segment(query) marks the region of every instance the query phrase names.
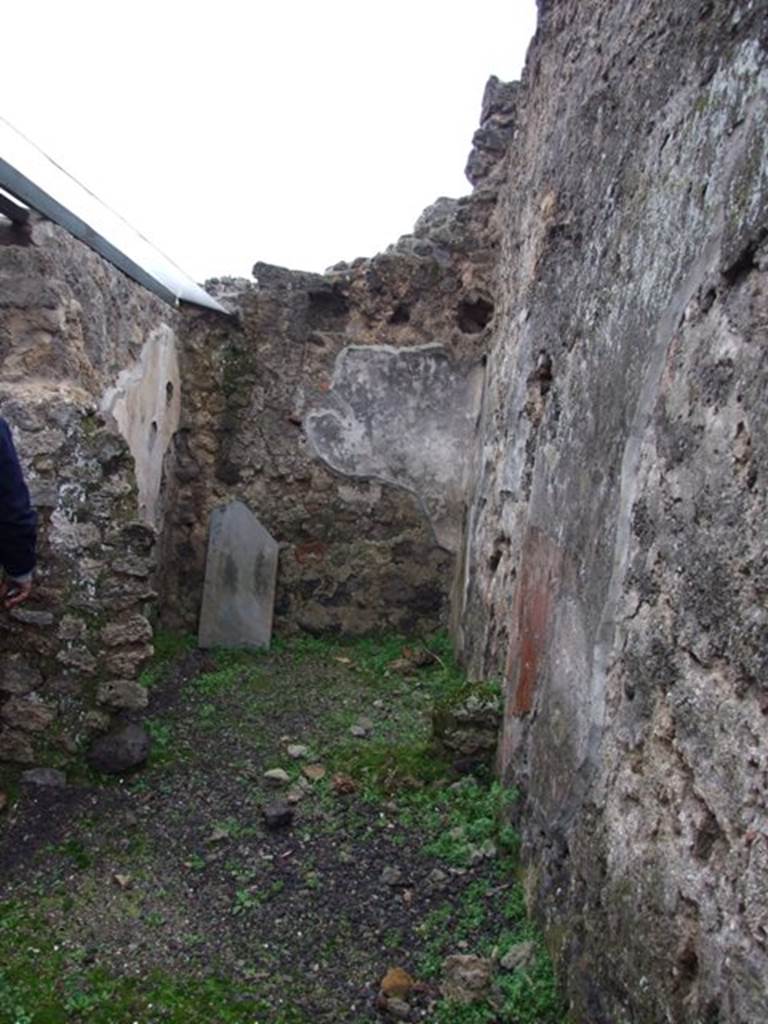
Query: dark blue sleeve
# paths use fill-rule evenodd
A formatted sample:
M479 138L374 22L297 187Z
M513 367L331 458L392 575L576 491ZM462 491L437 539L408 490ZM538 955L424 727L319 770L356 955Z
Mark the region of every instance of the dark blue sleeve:
M31 572L35 565L36 535L36 515L31 506L30 500L8 424L0 418L0 564L10 576L19 577Z

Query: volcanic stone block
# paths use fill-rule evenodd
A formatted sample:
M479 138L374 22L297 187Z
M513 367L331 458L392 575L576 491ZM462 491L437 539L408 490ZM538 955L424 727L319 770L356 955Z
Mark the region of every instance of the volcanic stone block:
M142 766L146 761L149 754L151 743L149 734L144 726L138 723L126 723L107 734L95 740L87 754L87 760L91 766L101 772L115 774L131 771Z
M242 502L236 501L214 510L211 517L205 579L198 641L200 647L268 647L271 635L278 553L277 543Z

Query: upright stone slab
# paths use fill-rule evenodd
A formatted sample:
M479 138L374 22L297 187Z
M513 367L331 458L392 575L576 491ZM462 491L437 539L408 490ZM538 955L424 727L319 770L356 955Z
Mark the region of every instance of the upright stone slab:
M238 500L213 510L210 523L207 561L198 639L199 647L269 647L271 634L277 566L278 545L245 504Z

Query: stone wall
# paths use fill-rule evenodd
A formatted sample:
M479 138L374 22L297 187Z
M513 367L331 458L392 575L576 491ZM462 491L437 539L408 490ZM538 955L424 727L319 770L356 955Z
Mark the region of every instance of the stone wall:
M507 151L499 214L501 244L496 310L467 539L459 641L473 676L501 675L507 688L501 769L521 795L519 811L532 904L550 932L579 1021L755 1024L768 1018L768 688L768 564L765 535L768 434L766 427L768 314L767 5L762 1L665 4L654 0L550 0L540 3L540 24L518 96L514 141Z
M482 375L479 368L494 312L488 289L494 251L487 245L495 191L487 186L470 199L440 200L423 215L413 232L381 255L334 267L323 276L256 264L253 282L226 280L208 283L209 290L238 313L231 322L204 312L187 314L182 332L181 372L185 385L169 504L175 510L164 548L163 618L171 626L195 629L203 579L209 516L215 506L237 497L247 504L281 545L275 620L277 630L335 631L353 635L389 628L409 633L429 631L447 621L454 546L463 511L463 493L451 488L462 475L453 455L465 449L454 439L438 459L427 452L426 436L442 442L442 424L459 394L468 411L464 421L472 431ZM386 449L399 466L418 450L414 472L402 475L374 460L322 458L310 424L350 409L341 367L353 364L366 380L364 423L358 423L367 451ZM412 477L423 477L425 466L432 466L434 483L427 500ZM399 385L411 384L412 403L406 405ZM404 439L394 456L393 436Z
M146 703L146 694L134 679L152 649L149 609L155 597L153 575L159 477L141 480L142 467L162 459L163 440L175 426L164 377L158 400L138 400L148 381L141 371L149 352L174 350L175 313L58 227L35 217L23 228L0 222L0 412L10 423L40 521L39 565L32 599L15 611L0 611L0 761L36 763L66 760L119 716ZM106 409L122 402L121 426Z

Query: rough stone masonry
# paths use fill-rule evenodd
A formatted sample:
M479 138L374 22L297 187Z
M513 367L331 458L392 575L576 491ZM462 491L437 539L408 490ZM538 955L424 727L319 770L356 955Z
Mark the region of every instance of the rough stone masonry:
M0 762L65 764L114 723L145 708L148 696L135 677L152 651L151 609L156 595L154 584L156 531L161 525L159 467L178 413L173 364L175 313L61 229L35 216L23 227L0 223L0 409L11 424L40 520L39 565L33 600L9 613L0 611Z
M540 4L540 21L518 97L515 135L507 153L498 215L501 244L496 281L497 322L488 356L486 393L472 481L460 615L462 650L473 675L501 674L507 690L501 771L518 790L532 903L555 944L578 1021L756 1024L768 1018L768 555L766 536L768 353L768 7L765 2L548 1Z

